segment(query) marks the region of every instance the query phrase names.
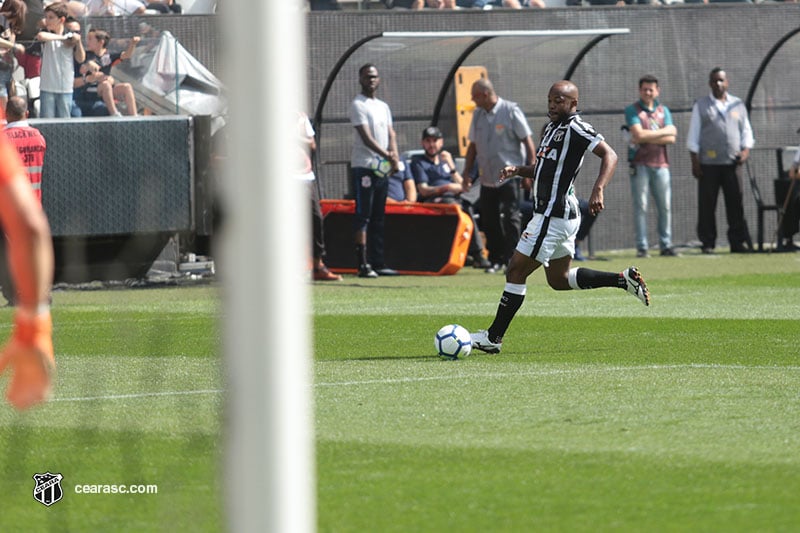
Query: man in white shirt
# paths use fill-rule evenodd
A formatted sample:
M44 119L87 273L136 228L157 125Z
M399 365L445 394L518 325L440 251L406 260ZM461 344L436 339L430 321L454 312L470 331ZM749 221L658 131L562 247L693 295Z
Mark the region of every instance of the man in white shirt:
M750 149L755 145L746 107L740 99L728 93L729 82L725 70L716 66L709 75L710 94L695 101L692 111L690 126L687 138L687 147L690 152L693 176L698 180L698 224L697 229L703 253L710 254L714 252L717 234L715 210L720 188L723 192L729 228L727 235L732 253L752 252L752 243L744 216L741 168L749 156Z
M86 0L85 3L89 16L105 16L140 15L145 13L146 5L139 0Z

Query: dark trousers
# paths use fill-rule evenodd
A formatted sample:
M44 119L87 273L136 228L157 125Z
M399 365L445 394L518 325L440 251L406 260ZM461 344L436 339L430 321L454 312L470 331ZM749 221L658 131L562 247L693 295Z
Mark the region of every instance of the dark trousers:
M314 181L309 181L308 185L311 202L312 242L312 256L316 259L324 257L325 253L323 229L323 219L320 205L320 201L318 189L318 184Z
M576 236L576 241L582 241L587 238L594 223L597 217L597 214L593 215L590 211L588 201L582 198L579 198L579 207L581 214L581 221L578 232Z
M521 214L519 206L519 188L517 180L510 180L502 186L495 188L481 186L479 202L479 208L481 220L481 226L486 236L489 261L494 264L507 264L511 257L520 237L521 225Z
M789 180L775 180L775 194L776 202L781 208L786 204L786 210L783 215L782 222L780 229L780 238L789 241L791 241L794 234L800 232L800 180L791 181ZM786 198L790 191L791 188L791 197L787 203ZM779 241L779 246L784 243Z
M703 176L698 179L698 222L697 229L698 237L704 248L714 248L717 236L716 219L716 207L720 189L722 189L725 204L727 221L729 226L727 234L728 240L732 249L748 246L753 246L744 216L741 165L732 165L701 165Z
M355 197L354 231L367 230L367 260L373 267L380 268L385 266L384 257L384 245L385 207L388 190L388 177L377 177L369 168L356 167L352 169L352 180Z

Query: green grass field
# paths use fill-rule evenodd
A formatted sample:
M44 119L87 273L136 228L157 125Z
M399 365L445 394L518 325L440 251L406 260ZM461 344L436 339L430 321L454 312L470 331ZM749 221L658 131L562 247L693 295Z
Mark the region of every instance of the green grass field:
M523 308L507 334L501 355L475 355L457 362L440 361L433 353L433 334L441 325L457 322L472 330L488 327L503 286L502 277L468 269L451 278L388 278L314 287L319 524L321 531L787 531L800 529L800 322L800 255L704 256L689 252L682 258L652 258L637 262L648 281L653 300L650 309L617 289L556 293L545 286L542 272L533 273ZM631 254L619 253L585 266L617 272L632 263Z
M526 302L507 335L501 355L476 354L462 361L442 361L433 352L433 334L442 324L457 322L472 330L489 326L504 279L467 268L454 276L357 279L313 286L318 515L320 532L499 531L790 531L800 529L800 326L800 254L701 256L690 251L683 257L634 261L646 277L654 301L649 309L620 290L556 292L546 288L541 271L531 277ZM0 531L219 531L225 528L221 474L224 385L219 357L218 288L204 287L56 292L54 299L55 340L60 372L54 401L25 415L0 406ZM49 508L33 500L33 473L62 473L63 499ZM158 495L75 494L76 484L158 484ZM631 264L631 253L620 252L583 265L613 272ZM0 310L0 329L8 335L11 310Z

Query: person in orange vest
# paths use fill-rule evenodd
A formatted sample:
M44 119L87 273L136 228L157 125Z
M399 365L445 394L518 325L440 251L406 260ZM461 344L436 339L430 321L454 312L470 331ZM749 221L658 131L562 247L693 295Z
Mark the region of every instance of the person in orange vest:
M11 336L0 353L0 376L8 369L12 373L6 394L7 401L17 409L26 409L47 400L51 390L55 366L50 309L50 293L54 270L54 263L51 233L45 213L32 191L26 172L14 147L4 136L0 135L0 222L6 235L7 258L16 291L14 323Z
M33 127L27 122L28 112L27 103L23 97L14 96L9 98L5 111L7 123L4 129L7 137L18 152L36 197L41 202L42 171L46 149L46 142L39 130Z

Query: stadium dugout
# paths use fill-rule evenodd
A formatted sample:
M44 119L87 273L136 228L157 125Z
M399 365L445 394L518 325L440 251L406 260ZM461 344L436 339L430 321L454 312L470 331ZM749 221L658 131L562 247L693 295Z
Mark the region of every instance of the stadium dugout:
M731 93L747 101L757 143L751 155L750 169L767 205L776 205L773 182L778 176L776 148L796 145L800 96L799 72L794 66L800 44L795 8L782 4L710 4L654 8L649 6L560 8L546 10L436 13L426 12L367 12L309 13L307 18L309 109L319 128L317 169L323 199L340 199L348 196L347 166L353 135L347 114L352 97L358 92L357 69L366 62L378 65L383 80L378 95L392 106L400 151L418 148L420 130L433 122L444 132L446 149L459 152L457 107L452 73L459 67L485 67L500 95L521 105L535 133L546 123L546 93L553 81L569 76L581 89L580 112L624 158L627 145L621 130L624 107L637 98L636 82L643 74L653 74L661 81L663 102L670 107L679 133L677 143L669 148L673 175L673 240L680 246L691 247L696 240L697 192L685 144L693 101L708 92L708 74L715 65L725 68L731 80ZM633 248L633 231L619 231L631 223L630 190L627 165L622 163L606 192L609 208L591 232L596 250ZM758 206L745 181L745 212L754 240L758 231ZM588 194L589 177L597 170L590 157L576 185L578 194ZM763 235L774 236L777 216L763 216ZM630 30L592 42L607 28L621 28ZM543 30L565 31L584 30L587 35L547 35ZM724 209L718 209L718 228L726 228ZM655 228L655 214L651 212L648 227ZM726 246L723 229L719 245Z
M533 54L538 50L546 50L549 58L541 67L542 80L570 79L584 57L602 41L612 36L631 33L627 27L603 29L551 30L463 31L411 31L383 32L367 36L354 43L344 52L330 71L318 100L313 118L319 150L315 153L317 168L347 165L347 161L342 159L324 160L326 107L340 110L331 114L333 123L341 125L345 118L340 111L350 102L342 102L340 94L333 89L343 84L352 85L353 74L362 63L369 62L368 57L385 56L383 61L375 60L384 78L393 78L399 74L413 90L402 94L392 93L390 103L394 117L401 120L420 115L429 118L429 125L438 125L445 135L447 148L463 154L463 143L453 142L458 137L456 110L462 111L467 102L456 101L455 91L456 75L481 46L495 40L505 41L500 49L509 54ZM328 102L332 92L336 95Z

